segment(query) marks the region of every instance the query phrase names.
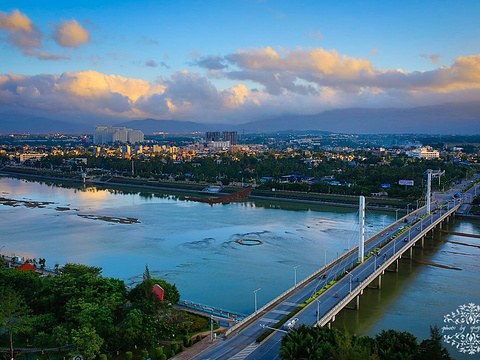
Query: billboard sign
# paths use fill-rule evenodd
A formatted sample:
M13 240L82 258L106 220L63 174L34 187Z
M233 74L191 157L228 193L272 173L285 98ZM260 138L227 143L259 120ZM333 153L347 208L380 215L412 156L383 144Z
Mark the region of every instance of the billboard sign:
M399 185L412 186L414 186L414 180L399 180Z
M160 286L157 284L156 283L153 287L152 292L155 294L159 301L163 302L164 300L164 289Z
M388 184L381 184L381 187L384 188L388 188L392 185Z

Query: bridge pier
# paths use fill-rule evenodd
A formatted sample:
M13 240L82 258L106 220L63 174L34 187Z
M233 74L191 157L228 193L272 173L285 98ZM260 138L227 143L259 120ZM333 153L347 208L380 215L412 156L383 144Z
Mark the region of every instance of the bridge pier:
M407 251L408 251L408 256L405 254L406 252L402 254L399 258L399 259L403 258L411 260L413 257L413 246L410 246Z
M379 275L377 278L377 286L369 285L368 284L368 288L377 289L381 290L382 279L382 275Z
M424 248L424 242L425 238L423 235L420 239L415 242L414 246ZM416 245L419 243L420 241L420 245Z
M392 269L387 268L386 271L391 272L398 272L398 268L399 262L398 264L398 260L399 259L395 260L394 264L393 262L392 264L394 268Z
M360 296L358 295L348 304L352 304L352 302L354 302L352 306L345 306L346 309L357 310L359 309L360 301Z

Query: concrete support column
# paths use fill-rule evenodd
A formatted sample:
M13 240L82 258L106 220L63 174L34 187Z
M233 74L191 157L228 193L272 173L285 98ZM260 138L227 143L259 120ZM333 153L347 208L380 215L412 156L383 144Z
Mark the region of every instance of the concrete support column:
M382 275L379 275L378 280L378 288L380 291L382 284Z

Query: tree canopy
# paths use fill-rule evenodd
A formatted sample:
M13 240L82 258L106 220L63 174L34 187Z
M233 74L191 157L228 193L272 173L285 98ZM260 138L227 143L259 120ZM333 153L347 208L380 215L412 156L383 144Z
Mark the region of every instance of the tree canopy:
M0 326L8 331L8 339L0 333L0 347L4 343L12 348L15 340L30 339L40 348L74 346L88 359L92 359L101 351L115 351L132 345L145 346L156 344L161 338L169 338L176 333L183 334L185 324L179 311L171 307L181 298L176 286L162 279L146 278L129 292L123 280L101 276L102 268L79 264L68 264L60 269L58 276L51 277L40 277L38 273L18 271L10 269L0 269ZM151 296L152 284L158 284L164 288L166 301L162 303L155 297Z
M325 327L312 327L301 325L283 337L279 354L282 359L289 360L305 359L314 360L330 359L335 360L430 360L451 360L448 350L442 345L440 332L436 326L430 328L430 339L425 339L419 344L416 337L409 332L393 330L383 330L374 337L365 336L359 337L352 335L348 331L343 332L335 328L329 329Z

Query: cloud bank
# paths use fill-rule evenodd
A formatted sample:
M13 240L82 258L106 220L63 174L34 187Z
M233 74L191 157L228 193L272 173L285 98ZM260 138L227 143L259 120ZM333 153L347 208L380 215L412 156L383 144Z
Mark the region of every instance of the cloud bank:
M222 56L194 56L193 64L207 70L207 75L186 71L178 71L167 77L161 77L152 82L92 71L69 72L31 76L8 74L0 75L0 108L8 106L36 110L116 116L126 118L152 117L162 119L176 119L209 122L225 122L240 123L288 113L313 114L332 109L355 107L373 108L388 107L410 107L455 102L478 100L480 92L480 55L455 58L451 66L442 66L433 70L408 72L398 69L377 69L369 60L350 57L334 50L316 49L275 49L267 47L259 49L244 49ZM18 29L26 34L30 31L34 32L34 25L19 14L7 16L2 14L0 25L2 29ZM234 80L235 85L227 89L218 88L214 82L219 79ZM82 37L72 36L69 45L79 44ZM147 60L144 65L152 67L159 65L152 60Z

